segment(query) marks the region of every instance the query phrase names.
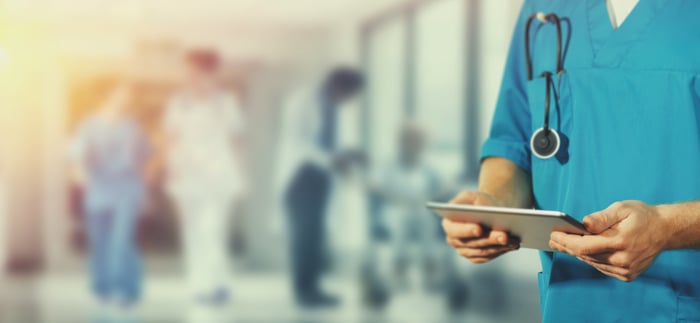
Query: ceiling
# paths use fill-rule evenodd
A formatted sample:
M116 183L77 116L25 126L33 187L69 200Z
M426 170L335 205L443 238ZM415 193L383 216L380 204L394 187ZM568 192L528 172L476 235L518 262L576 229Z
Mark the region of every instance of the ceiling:
M10 49L24 48L23 53L55 52L67 57L73 57L82 62L90 58L116 60L132 55L135 47L144 45L149 47L175 44L181 48L200 46L217 48L228 57L235 59L285 63L303 60L314 62L325 56L323 44L338 35L333 31L357 28L358 23L393 7L412 0L0 0L0 44ZM26 44L33 39L35 44Z
M355 19L360 19L408 0L177 0L22 0L4 0L5 13L15 17L35 19L41 19L70 24L84 24L95 20L119 23L134 23L154 25L182 25L189 26L199 24L236 24L242 26L256 26L268 28L317 28Z

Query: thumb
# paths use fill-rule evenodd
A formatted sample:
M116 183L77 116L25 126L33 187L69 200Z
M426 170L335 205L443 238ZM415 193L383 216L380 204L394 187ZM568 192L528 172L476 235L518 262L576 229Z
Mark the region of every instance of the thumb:
M462 192L456 196L453 200L450 201L450 203L458 204L462 204L473 205L477 200L479 196L477 192L465 191L467 192Z
M593 213L583 218L583 223L588 231L594 234L598 234L608 229L621 221L625 217L623 217L613 210L609 209Z

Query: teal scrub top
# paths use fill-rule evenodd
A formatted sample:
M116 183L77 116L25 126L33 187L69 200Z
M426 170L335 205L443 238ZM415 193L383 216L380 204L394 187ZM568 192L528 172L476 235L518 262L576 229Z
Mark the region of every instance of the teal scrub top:
M604 0L565 1L561 0L532 0L525 3L515 30L490 134L482 149L482 158L495 156L509 159L532 174L535 205L538 209L561 210L580 220L586 215L605 208L615 201L637 199L652 205L700 199L700 0L641 0L619 28L613 31ZM540 296L544 322L700 322L700 252L691 250L663 251L648 270L632 282L626 283L608 277L573 257L557 252L541 252L543 272L539 274ZM552 81L558 100L552 99L551 127L562 136L562 147L556 157L541 160L529 151L530 134L542 126L544 117L545 81L537 76L544 71L556 72L556 29L553 23L543 25L537 21L532 24L529 45L532 52L534 80L528 81L526 76L524 29L527 18L533 12L556 13L562 20L565 73Z

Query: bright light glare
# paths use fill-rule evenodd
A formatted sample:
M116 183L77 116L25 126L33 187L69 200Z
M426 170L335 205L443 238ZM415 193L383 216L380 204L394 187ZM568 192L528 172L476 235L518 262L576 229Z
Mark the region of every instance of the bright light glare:
M2 48L0 46L0 66L4 66L6 63L8 59L6 51Z

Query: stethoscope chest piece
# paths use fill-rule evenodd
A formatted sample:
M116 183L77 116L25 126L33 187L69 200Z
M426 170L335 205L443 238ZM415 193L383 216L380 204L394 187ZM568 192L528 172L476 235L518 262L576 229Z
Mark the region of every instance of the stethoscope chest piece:
M561 141L559 135L555 130L551 129L540 128L533 133L530 142L530 146L531 150L536 157L543 159L547 159L552 157L556 155L560 149Z

